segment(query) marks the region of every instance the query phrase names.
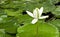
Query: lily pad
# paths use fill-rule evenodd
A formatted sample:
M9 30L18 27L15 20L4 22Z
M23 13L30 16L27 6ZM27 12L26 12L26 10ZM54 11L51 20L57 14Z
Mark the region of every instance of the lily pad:
M11 19L10 22L5 23L5 31L12 34L16 34L17 33L17 29L18 25L17 21L13 19Z
M12 34L5 33L5 37L15 37L17 35L10 35Z
M56 15L60 15L60 6L57 6L57 7L52 13Z
M28 23L32 21L32 17L30 17L30 16L26 14L27 15L20 15L20 17L18 17L18 22L23 23Z
M8 17L4 18L4 17L1 18L3 19L0 23L0 28L6 29L5 30L6 32L14 34L17 33L18 21L17 22L16 18Z
M6 9L4 10L7 15L10 16L15 16L15 17L19 16L21 11L20 10L18 11L8 10Z
M57 20L53 20L47 23L50 23L56 26L56 28L57 26L60 32L60 20L59 22L60 19L55 19Z
M17 37L25 37L23 36L28 37L57 37L55 36L59 37L59 33L57 27L54 26L46 23L38 22L40 23L33 24L35 25L31 24L27 24L23 26L20 26L17 31L18 31Z
M0 37L5 37L5 30L4 29L0 29Z

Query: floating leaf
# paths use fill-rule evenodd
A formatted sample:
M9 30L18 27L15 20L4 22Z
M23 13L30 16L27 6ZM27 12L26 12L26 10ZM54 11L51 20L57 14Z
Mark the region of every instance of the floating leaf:
M50 23L56 26L56 28L57 26L60 32L60 20L59 22L60 19L55 19L57 20L53 20L47 23Z
M60 6L58 6L52 13L56 15L60 15Z
M5 37L5 30L4 29L0 29L0 37Z
M40 22L33 25L31 24L27 24L23 26L19 27L17 31L18 31L17 37L25 37L23 36L30 37L57 37L55 36L59 37L59 33L57 28L53 25L48 24L46 23L42 23Z

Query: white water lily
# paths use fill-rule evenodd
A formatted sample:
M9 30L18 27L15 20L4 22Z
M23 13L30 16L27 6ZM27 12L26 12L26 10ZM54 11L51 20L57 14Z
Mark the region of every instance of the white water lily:
M43 8L42 6L40 9L36 8L37 9L34 9L33 13L32 13L28 11L26 11L28 15L34 18L31 23L34 24L39 20L37 19L42 19L50 17L48 15L46 16L42 16Z

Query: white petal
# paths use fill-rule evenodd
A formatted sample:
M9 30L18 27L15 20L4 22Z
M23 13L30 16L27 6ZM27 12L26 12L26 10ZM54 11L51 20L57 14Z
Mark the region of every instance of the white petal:
M37 19L33 19L31 23L34 24L39 20Z
M34 17L32 13L28 11L26 11L29 16Z
M34 18L37 18L38 16L38 8L36 8L33 12Z
M48 16L42 16L38 19L44 19L50 17Z
M38 14L39 12L39 18L41 16L43 11L43 7L40 8Z

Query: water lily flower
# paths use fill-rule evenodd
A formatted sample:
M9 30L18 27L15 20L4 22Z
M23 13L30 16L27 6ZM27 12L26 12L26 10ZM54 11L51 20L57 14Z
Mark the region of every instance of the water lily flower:
M39 10L38 8L34 9L33 13L32 13L28 11L26 11L28 15L34 18L31 23L34 24L39 20L37 19L44 19L50 17L48 15L44 16L42 16L43 8L42 6Z

